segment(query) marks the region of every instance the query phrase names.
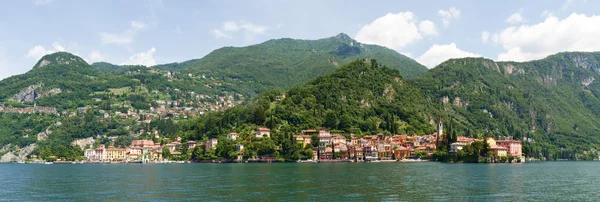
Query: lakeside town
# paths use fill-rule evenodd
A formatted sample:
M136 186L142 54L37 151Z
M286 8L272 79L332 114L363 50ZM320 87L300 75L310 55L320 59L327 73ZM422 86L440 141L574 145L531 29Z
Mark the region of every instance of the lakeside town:
M353 134L345 135L330 132L325 128L303 130L292 138L299 148L311 148L312 153L307 158L298 160L297 162L402 162L427 161L432 158L443 136L443 127L440 122L438 131L430 135L421 136L413 135L400 135L386 136L381 134L358 137ZM158 132L154 130L154 139L159 141L141 139L132 141L130 145L124 146L117 146L100 144L93 148L90 144L85 146L83 161L65 163L170 163L199 162L272 162L285 161L268 156L256 156L246 157L245 152L245 139L235 132L229 133L225 140L235 145L236 159L206 159L202 161L196 161L189 158L190 153L194 153L199 149L203 151L214 152L220 143L218 138L212 138L206 141L196 141L192 140L184 141L179 137L172 138L161 138ZM490 137L482 139L458 136L456 142L450 144L449 155L455 155L468 146L475 142L486 142L493 155L494 159L502 159L510 156L515 158L514 162L526 162L522 152L522 144L520 140L515 140L511 137L503 137L497 140ZM245 138L252 141L259 141L271 139L271 129L262 127L256 129L251 136ZM56 163L64 162L60 159L56 159ZM495 160L487 162L501 162Z

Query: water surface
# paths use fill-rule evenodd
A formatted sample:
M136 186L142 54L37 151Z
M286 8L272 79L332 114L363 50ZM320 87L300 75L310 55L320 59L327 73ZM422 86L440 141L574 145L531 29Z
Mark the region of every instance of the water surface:
M467 201L521 201L525 200L546 201L558 201L571 200L596 201L600 196L598 189L600 182L600 162L558 162L515 164L448 164L428 162L426 163L346 163L328 164L296 163L252 164L163 164L61 165L17 164L0 164L0 200L25 201L53 200L60 201L153 201L176 200L201 201L255 201L259 200L276 201L427 201L435 200Z

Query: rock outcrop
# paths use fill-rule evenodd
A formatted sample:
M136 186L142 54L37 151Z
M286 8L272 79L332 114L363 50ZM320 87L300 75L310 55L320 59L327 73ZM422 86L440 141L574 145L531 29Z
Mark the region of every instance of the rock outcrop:
M92 145L96 142L95 141L93 137L89 137L89 138L75 140L71 143L78 146L83 150L84 149L86 145Z
M10 97L9 101L18 102L34 102L40 98L45 97L56 95L63 92L60 88L56 88L45 91L42 91L39 89L45 85L41 83L36 85L32 85L22 90L11 98Z
M0 158L0 162L6 162L21 161L25 161L27 157L34 149L36 145L35 143L30 145L29 145L26 147L22 148L18 148L14 151L11 151L5 154L1 157ZM5 149L4 147L3 150Z
M44 85L41 82L40 84L34 85L32 85L22 90L11 98L10 97L9 101L18 102L33 102L38 99L38 94L36 90Z

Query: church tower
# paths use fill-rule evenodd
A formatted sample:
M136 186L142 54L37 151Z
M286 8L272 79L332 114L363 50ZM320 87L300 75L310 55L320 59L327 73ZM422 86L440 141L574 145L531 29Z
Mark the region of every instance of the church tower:
M438 132L438 137L442 137L443 135L443 120L441 116L440 117L437 129L438 129L437 134Z

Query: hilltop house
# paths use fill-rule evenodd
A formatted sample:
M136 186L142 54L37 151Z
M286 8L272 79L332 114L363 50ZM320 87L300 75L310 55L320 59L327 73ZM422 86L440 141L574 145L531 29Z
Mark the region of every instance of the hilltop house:
M258 128L255 133L255 137L259 138L266 137L270 138L270 129L268 128Z

